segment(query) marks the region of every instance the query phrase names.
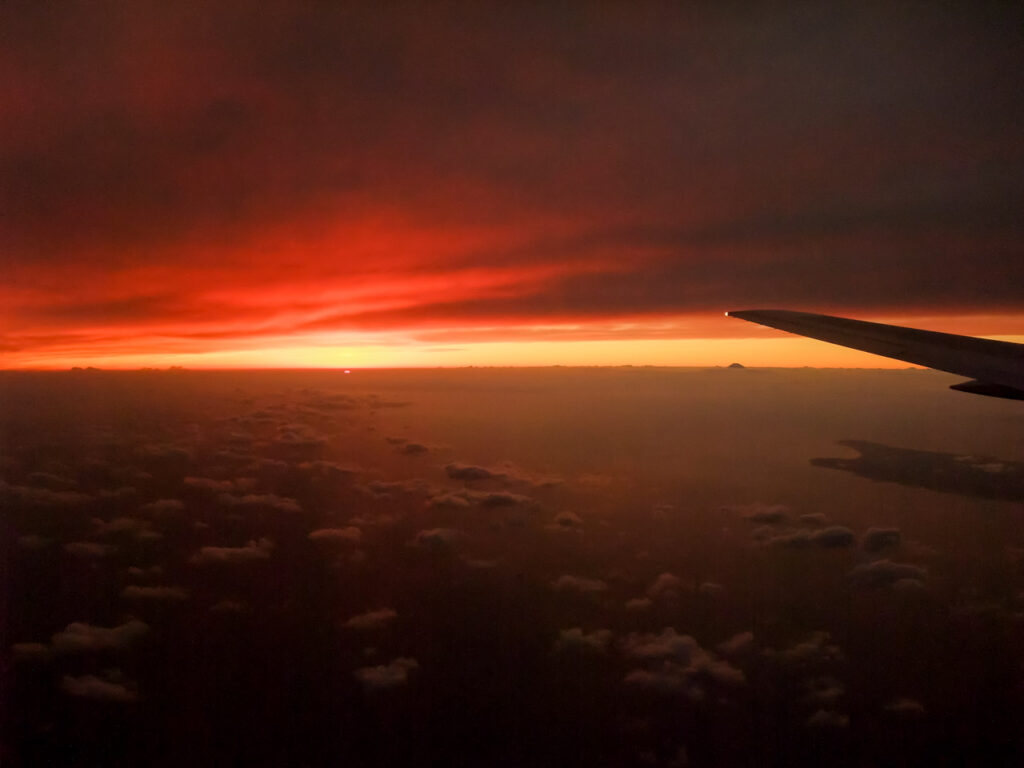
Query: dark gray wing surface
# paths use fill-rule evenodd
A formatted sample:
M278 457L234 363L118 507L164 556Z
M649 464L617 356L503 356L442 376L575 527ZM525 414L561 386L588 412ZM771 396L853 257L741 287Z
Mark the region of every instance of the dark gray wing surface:
M961 391L1024 400L1024 345L1013 343L815 314L783 310L728 311L727 315L792 333L939 370L972 378L951 388Z

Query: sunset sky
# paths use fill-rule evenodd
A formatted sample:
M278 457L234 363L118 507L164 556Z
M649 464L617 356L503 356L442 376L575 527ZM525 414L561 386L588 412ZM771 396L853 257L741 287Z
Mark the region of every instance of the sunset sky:
M724 318L724 310L767 307L818 311L961 333L1024 340L1024 90L1024 14L1013 4L927 3L775 4L399 3L380 10L363 3L139 2L114 3L4 2L0 18L0 367L279 367L503 365L903 365Z

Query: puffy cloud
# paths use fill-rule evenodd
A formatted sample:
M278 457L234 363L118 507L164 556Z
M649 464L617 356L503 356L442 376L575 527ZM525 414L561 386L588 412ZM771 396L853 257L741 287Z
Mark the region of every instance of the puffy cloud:
M163 574L163 567L156 565L146 568L134 566L127 568L127 575L133 578L146 580L156 578Z
M308 537L311 541L326 542L359 542L362 537L362 532L359 528L352 526L348 526L343 528L324 528L315 530L309 533Z
M279 496L272 494L235 496L227 494L223 494L217 497L220 503L230 507L254 510L272 510L284 513L298 513L302 511L301 507L295 499Z
M890 586L903 579L925 580L927 576L927 569L907 563L899 563L886 559L856 565L850 573L851 580L857 585L867 587L879 587Z
M700 685L695 675L685 666L668 661L664 661L659 665L649 669L633 669L625 676L624 681L625 685L664 695L684 695L693 701L702 701L706 695L704 688Z
M324 480L342 480L350 478L359 472L357 468L347 465L343 465L333 462L322 460L317 460L313 461L303 462L298 465L298 469L309 477Z
M185 507L183 502L178 499L159 499L143 505L138 510L144 514L150 514L159 517L170 517L178 514L184 511Z
M808 692L803 700L811 703L827 707L833 706L845 694L845 687L841 682L830 676L820 676L806 681L805 686Z
M702 648L694 638L688 635L679 635L672 627L664 629L660 634L642 634L632 633L621 642L621 649L626 657L644 662L644 666L628 673L625 679L626 684L662 693L685 695L694 700L702 699L709 684L733 687L744 685L747 680L743 671Z
M754 633L750 631L745 631L736 634L719 644L717 647L718 652L725 656L742 656L750 653L754 647Z
M768 537L764 540L764 544L770 547L786 549L804 549L810 547L811 543L811 532L805 528L787 533Z
M466 482L493 480L512 485L524 485L542 488L560 484L561 479L553 476L534 474L523 470L508 462L502 464L496 467L486 467L458 462L452 462L444 467L445 471L449 478Z
M760 503L753 503L746 505L735 505L723 507L723 510L739 514L744 519L753 523L773 525L785 521L789 509L783 505L772 505Z
M883 708L884 711L896 715L906 717L918 717L924 714L925 709L921 702L915 699L906 697L899 697L887 703Z
M580 649L585 650L606 651L612 636L611 630L601 629L585 634L580 627L561 630L555 644L556 650Z
M855 542L855 536L851 530L842 526L831 526L815 530L799 529L780 534L773 535L768 531L761 531L765 546L786 549L805 549L813 546L821 548L838 548L850 546Z
M51 473L39 471L28 473L25 481L31 486L44 488L55 491L72 490L78 486L77 482L69 478Z
M849 716L831 710L819 709L807 719L805 724L809 727L831 729L846 728L849 724Z
M384 513L380 513L375 515L358 515L352 518L348 521L352 526L375 527L384 527L393 525L399 520L395 516Z
M62 678L61 690L71 696L109 702L128 703L136 701L138 697L136 691L121 682L103 679L93 675L87 675L76 677L66 675Z
M410 442L401 446L398 450L399 453L409 456L416 456L425 454L429 452L429 447L420 443Z
M192 454L188 449L178 446L166 444L149 444L137 448L135 452L137 456L144 460L166 464L184 464L192 459Z
M415 536L414 543L422 547L435 551L445 551L450 549L458 540L462 536L462 532L456 529L444 528L420 530Z
M697 589L698 594L708 597L715 597L725 593L725 587L719 583L713 582L702 582Z
M770 649L765 652L768 657L773 658L785 665L800 668L813 668L839 661L843 659L843 654L839 647L831 642L831 635L824 631L815 631L808 638L782 650L777 651Z
M901 541L901 531L897 528L883 528L871 527L865 533L863 539L863 548L869 552L877 552L889 547L898 547Z
M855 537L853 532L848 528L841 526L831 526L813 532L810 536L811 542L817 546L827 548L837 548L850 546L854 543Z
M12 485L0 480L0 500L8 500L29 506L49 508L64 508L81 506L92 500L92 496L74 491L56 491L44 488Z
M228 599L223 599L211 606L209 610L214 613L236 614L245 613L248 609L245 603L236 600Z
M475 481L492 479L504 476L484 467L455 462L449 464L444 467L445 471L449 478L458 480L469 481Z
M389 664L356 669L353 674L363 685L364 689L368 691L387 690L399 687L407 683L410 671L420 667L415 659L402 657L392 660Z
M678 634L674 628L668 627L659 634L647 634L631 633L622 640L621 647L624 654L628 657L638 659L658 659L670 657L678 659L688 660L702 650L696 640L691 636Z
M625 604L625 609L629 611L640 612L649 610L653 604L653 601L649 598L634 598L629 600Z
M604 581L564 574L551 582L552 588L557 591L573 591L583 593L597 593L606 591L608 587Z
M381 498L389 498L398 495L409 495L414 496L423 495L434 496L445 492L435 488L425 480L417 478L398 481L372 481L363 486L357 486L363 491L374 497Z
M798 519L802 523L809 525L819 526L827 523L827 516L823 513L808 513L799 515Z
M467 558L463 560L467 567L477 570L481 570L492 569L496 567L498 563L498 560L492 559L479 559Z
M476 505L485 508L493 508L523 506L536 506L537 502L531 497L506 491L478 491L465 489L455 491L438 493L430 498L429 505L436 507L467 507Z
M268 559L273 548L273 544L268 538L262 538L258 540L251 540L243 547L226 547L204 546L190 558L190 562L196 564L221 563L237 563Z
M892 583L892 589L898 593L907 596L912 596L919 595L925 591L926 587L923 580L916 578L900 578Z
M141 621L133 619L121 625L109 628L79 622L71 623L62 631L54 634L51 639L51 647L55 653L79 653L124 648L129 646L149 631L148 625Z
M234 482L230 480L218 480L210 478L188 476L183 479L183 485L185 489L198 492L213 494L229 493L235 490Z
M147 586L129 585L122 590L121 595L124 599L180 602L188 599L188 594L183 588L167 586Z
M64 550L77 557L88 558L97 558L106 556L110 554L114 551L114 547L109 545L95 542L71 542L64 545Z
M582 527L583 521L579 515L569 511L562 511L555 516L552 527L562 529L578 529Z
M310 426L300 423L292 423L279 426L273 439L274 444L285 448L303 451L321 448L327 441L327 437L314 431Z
M692 591L692 587L686 583L679 576L666 572L659 575L647 590L646 595L654 600L663 599L678 599L683 593Z
M105 537L122 533L139 534L149 528L149 523L145 520L128 517L119 517L109 521L105 521L100 519L93 519L92 523L95 527L95 531L96 535Z
M397 613L391 608L382 608L354 616L347 620L344 626L351 629L362 630L374 630L382 628L391 622L397 617Z

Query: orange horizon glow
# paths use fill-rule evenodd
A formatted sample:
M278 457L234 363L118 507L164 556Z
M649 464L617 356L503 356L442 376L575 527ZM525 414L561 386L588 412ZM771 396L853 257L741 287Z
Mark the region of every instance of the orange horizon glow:
M6 172L0 188L0 369L185 367L248 368L593 365L900 367L904 364L723 318L727 309L793 309L974 336L1024 339L1024 232L1020 225L1020 90L1007 74L1020 49L1001 24L981 25L964 9L944 8L938 26L923 26L918 14L863 8L838 26L799 9L762 16L666 5L658 17L630 7L567 9L511 3L499 14L440 6L420 15L372 4L238 6L132 3L112 14L47 4L0 6L0 22L12 30L0 48L0 159Z
M493 328L466 334L470 339L491 336L493 340L454 341L447 344L418 340L412 335L399 332L367 333L340 339L337 334L317 334L295 337L237 339L208 350L190 350L188 341L181 351L154 351L169 345L166 339L160 344L152 341L148 349L145 340L126 340L109 352L92 342L75 351L54 349L50 354L29 353L9 358L3 370L65 370L76 366L116 370L181 367L198 370L239 369L329 369L590 366L716 367L738 362L747 367L878 368L907 369L907 363L727 319L725 324L701 317L687 325L696 332L714 330L717 337L613 338L607 326L579 324L570 328L551 325L543 330L555 338L523 338L523 330ZM1018 328L1024 327L1024 317L974 318L885 318L885 322L917 323L919 327L1024 343L1024 334L984 334L996 322L1003 328L1012 320ZM629 328L625 333L680 333L679 328L651 325ZM585 338L589 332L600 338Z

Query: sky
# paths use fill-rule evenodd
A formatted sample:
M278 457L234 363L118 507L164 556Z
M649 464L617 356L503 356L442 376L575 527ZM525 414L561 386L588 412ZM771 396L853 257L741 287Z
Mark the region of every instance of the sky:
M1024 145L1022 141L1024 28L1021 9L1010 3L547 4L423 3L370 4L209 2L155 3L4 3L0 9L0 367L283 367L501 365L903 365L727 319L725 310L777 308L819 311L953 332L1024 339Z

